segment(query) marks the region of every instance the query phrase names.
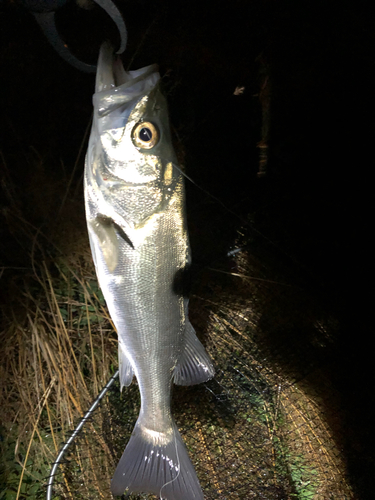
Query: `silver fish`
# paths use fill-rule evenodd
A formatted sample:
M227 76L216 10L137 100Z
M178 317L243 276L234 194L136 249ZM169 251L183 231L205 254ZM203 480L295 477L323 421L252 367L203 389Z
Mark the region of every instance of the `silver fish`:
M181 385L190 385L206 381L214 375L213 367L188 318L188 300L184 295L184 277L191 261L185 213L184 180L172 145L166 101L159 88L160 75L155 64L136 71L125 72L120 59L115 59L110 44L103 44L99 57L94 98L94 116L85 165L85 190L86 215L91 248L99 282L118 333L119 345L119 364L121 388L130 384L135 374L141 395L141 407L138 419L129 442L116 469L111 486L113 495L134 492L152 493L169 500L203 500L203 494L194 469L172 416L170 407L172 382Z

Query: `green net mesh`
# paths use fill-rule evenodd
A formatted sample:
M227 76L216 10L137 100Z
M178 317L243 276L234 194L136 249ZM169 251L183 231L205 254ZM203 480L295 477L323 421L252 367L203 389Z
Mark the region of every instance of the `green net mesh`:
M191 387L173 387L173 413L188 450L207 500L244 499L311 499L318 500L354 498L347 476L345 458L341 453L338 397L330 383L325 368L338 333L338 321L315 297L301 286L301 274L297 275L292 266L281 268L279 261L276 272L273 260L259 243L253 243L251 252L242 243L239 235L237 250L224 260L201 272L193 287L190 305L190 316L216 367L216 377L207 383ZM110 481L117 463L129 439L138 415L140 403L138 389L135 382L121 394L117 381L111 388L64 458L54 485L55 498L111 499ZM131 500L156 498L149 495L130 495ZM262 252L262 260L256 255Z

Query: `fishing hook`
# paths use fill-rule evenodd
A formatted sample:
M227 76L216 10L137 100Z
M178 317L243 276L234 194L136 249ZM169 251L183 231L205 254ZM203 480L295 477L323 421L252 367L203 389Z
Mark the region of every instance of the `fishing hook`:
M56 12L71 0L23 0L23 4L30 10L50 43L60 56L71 65L80 70L85 72L92 73L96 71L96 65L86 63L80 60L72 54L66 42L62 40L56 26L55 17ZM116 25L120 35L120 46L116 53L120 54L124 52L127 44L127 32L124 20L122 15L115 3L111 0L94 0L111 18Z

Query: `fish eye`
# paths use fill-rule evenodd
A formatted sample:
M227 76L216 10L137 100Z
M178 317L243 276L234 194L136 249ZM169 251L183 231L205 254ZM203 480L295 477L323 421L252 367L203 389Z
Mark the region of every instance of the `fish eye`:
M132 133L132 138L134 145L143 149L150 149L154 147L158 142L160 137L159 132L154 124L150 122L140 122L133 128Z

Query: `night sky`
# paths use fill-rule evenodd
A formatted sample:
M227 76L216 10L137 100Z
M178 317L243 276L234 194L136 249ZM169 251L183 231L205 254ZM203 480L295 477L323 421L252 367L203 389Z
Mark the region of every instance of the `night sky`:
M354 428L349 447L353 455L351 467L365 498L370 498L370 471L374 470L373 403L373 328L367 320L373 284L370 271L373 267L371 202L373 198L371 173L374 167L375 3L362 1L321 2L307 0L300 2L265 0L218 2L154 0L119 1L128 30L129 42L122 61L132 69L158 62L168 100L175 139L188 176L243 218L251 213L255 227L274 242L281 257L290 259L303 268L312 291L326 300L341 320L342 334L332 372L333 381L340 390L348 426ZM48 43L32 16L21 2L3 1L0 5L1 108L0 266L6 266L4 284L14 268L28 266L28 251L22 247L16 228L10 227L8 212L13 209L14 198L25 217L37 227L41 224L53 231L59 223L56 217L64 185L73 176L70 198L75 197L78 224L82 224L83 202L80 186L86 145L73 170L90 118L95 76L81 73L60 59ZM203 265L231 247L231 238L241 223L228 218L208 203L202 213L202 191L187 184L188 215L194 255L197 265ZM89 62L95 61L99 45L105 36L116 41L116 30L98 7L84 12L73 4L60 11L58 19L60 29L77 55ZM260 132L262 115L258 95L265 69L271 86L271 101L268 169L265 177L257 178ZM232 95L238 86L244 87L243 95ZM213 241L209 249L201 248L200 242Z

